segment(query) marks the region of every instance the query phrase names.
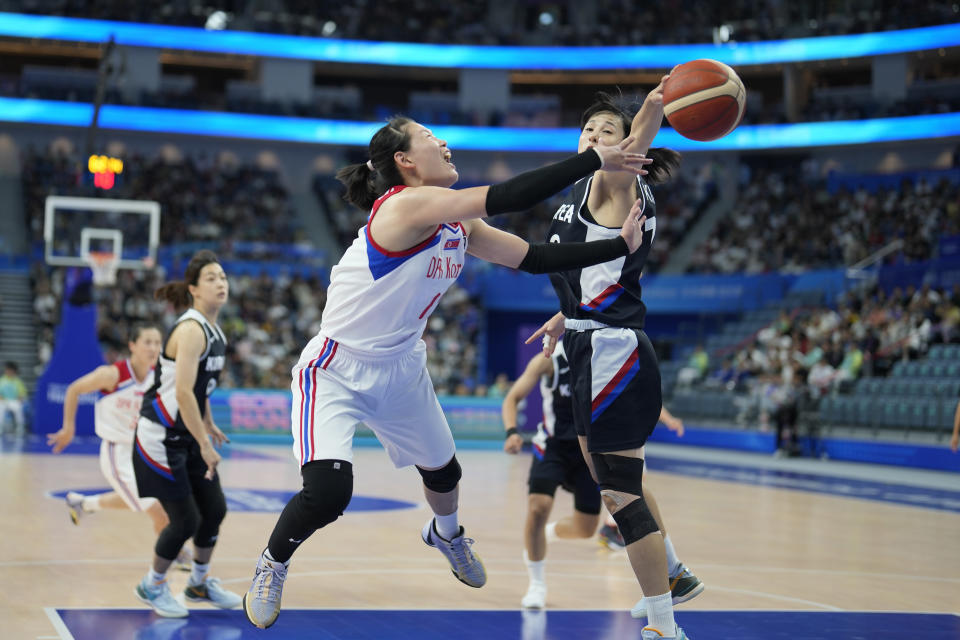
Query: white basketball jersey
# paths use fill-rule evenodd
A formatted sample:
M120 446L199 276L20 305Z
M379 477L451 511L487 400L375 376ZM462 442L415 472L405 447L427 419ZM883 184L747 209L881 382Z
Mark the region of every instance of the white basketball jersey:
M430 314L436 307L441 296L457 278L463 267L467 245L466 233L460 222L439 224L430 237L408 250L396 252L383 249L373 239L368 229L382 202L407 187L397 186L390 189L374 203L368 222L331 272L331 281L323 314L320 333L352 350L382 356L405 352L412 349L423 333ZM310 344L303 355L310 361L309 352L318 345ZM323 343L314 337L313 343Z
M150 387L153 382L153 367L142 381L135 378L133 367L128 360L116 361L112 366L118 369L120 375L116 387L111 391L101 390L102 396L95 402L95 434L106 441L132 445L137 421L139 417L143 395Z

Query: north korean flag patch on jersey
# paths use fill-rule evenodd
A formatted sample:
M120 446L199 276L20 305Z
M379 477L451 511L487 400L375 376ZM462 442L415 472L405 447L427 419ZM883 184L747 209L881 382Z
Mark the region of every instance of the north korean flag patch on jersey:
M454 250L458 248L460 243L460 238L450 239L445 242L444 246L444 250Z

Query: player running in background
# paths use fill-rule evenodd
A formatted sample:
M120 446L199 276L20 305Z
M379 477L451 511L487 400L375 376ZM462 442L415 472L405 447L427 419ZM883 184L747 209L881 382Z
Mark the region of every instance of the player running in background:
M128 509L146 512L153 522L155 531L159 533L167 524L167 518L160 505L154 498L140 498L134 476L132 458L132 445L143 396L153 383L153 373L162 342L161 332L158 327L148 324L137 324L132 327L128 342L130 357L108 365L102 365L72 382L67 388L64 399L62 427L57 432L48 434L47 443L55 454L61 453L72 441L75 435L75 421L80 395L97 391L101 394L94 404L95 434L101 438L100 455L100 467L103 475L113 488L111 492L86 496L75 492L67 492L66 503L72 520L76 525L86 515L105 509Z

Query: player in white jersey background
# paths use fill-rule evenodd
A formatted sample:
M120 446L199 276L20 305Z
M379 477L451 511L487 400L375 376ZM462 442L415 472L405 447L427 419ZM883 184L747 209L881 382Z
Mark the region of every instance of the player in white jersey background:
M307 345L292 373L294 454L299 464L304 488L287 503L258 562L254 579L243 600L250 623L265 629L276 621L289 560L297 548L316 530L336 520L348 505L353 492L352 443L356 423L363 422L373 430L397 467L415 465L421 475L426 499L434 514L420 533L425 543L442 551L456 578L477 588L486 583L486 572L457 518L460 470L452 437L426 369L425 345L420 337L439 298L460 274L467 253L491 262L540 273L600 263L636 251L644 232L638 207L616 237L596 242L530 245L520 238L487 225L481 218L511 211L523 211L599 168L642 175L647 158L622 151L631 141L610 146L599 145L565 161L523 174L498 185L452 190L458 176L448 145L423 125L398 116L375 133L369 145L369 162L343 168L337 176L347 187L346 200L371 213L367 222L332 272L320 333Z
M132 329L128 340L129 358L99 367L72 382L67 388L64 401L62 427L56 432L48 435L47 444L52 446L53 453L59 454L71 443L75 435L75 419L80 395L97 391L101 393L95 404L95 432L102 439L99 456L101 471L114 490L110 492L86 496L75 492L67 493L66 500L71 518L76 525L84 515L104 509L128 509L146 512L150 517L157 533L166 526L168 519L159 503L154 498L140 498L132 465L132 446L143 395L153 382L153 374L162 343L160 328L147 324L136 324Z
M599 170L575 185L568 204L554 217L549 232L551 240L562 244L583 237L610 237L624 220L630 218L638 196L647 219L644 250L594 267L551 274L551 281L559 297L561 312L542 326L530 340L543 336L545 353L549 354L561 334L571 366L575 424L584 457L600 487L604 503L613 516L624 539L629 560L644 595L631 614L648 618L648 625L641 630L643 640L658 638L685 640L687 636L674 620L673 605L694 597L704 589L702 583L676 558L653 494L643 484L644 444L658 422L662 407L659 367L652 345L643 330L646 308L641 298L640 276L656 231L656 206L648 181ZM630 141L628 148L651 155L656 160L650 171L650 183L662 182L679 166L679 154L668 149L649 150L663 120L663 86L669 75L648 94L640 110L632 118L608 96L602 94L583 114L578 150Z

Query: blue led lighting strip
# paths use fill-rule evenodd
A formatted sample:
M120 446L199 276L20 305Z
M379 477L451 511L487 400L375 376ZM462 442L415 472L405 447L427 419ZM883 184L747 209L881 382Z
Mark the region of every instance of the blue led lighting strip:
M0 13L0 36L102 43L112 36L122 45L345 63L448 68L490 68L520 70L651 69L668 69L676 64L699 58L712 58L734 65L784 63L870 56L960 46L960 23L896 31L788 40L723 44L663 45L627 47L518 47L443 45L342 40L233 31L212 31L196 28L8 13Z
M229 113L105 105L100 110L99 126L104 129L268 140L350 146L367 146L373 134L384 123L313 119ZM671 129L662 129L654 141L654 146L665 146L682 151L747 150L845 145L960 136L960 113L853 121L814 122L789 125L767 125L741 126L730 135L712 142L697 142L684 138ZM576 148L580 130L573 128L550 129L437 126L431 129L454 150L554 152L573 153ZM0 97L0 121L22 123L88 127L92 116L92 104Z

